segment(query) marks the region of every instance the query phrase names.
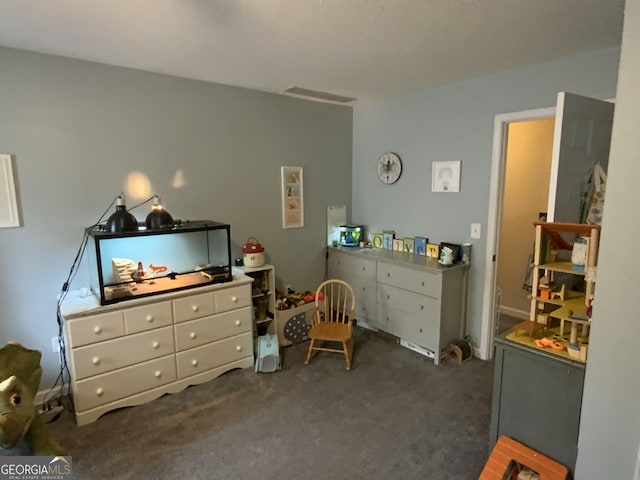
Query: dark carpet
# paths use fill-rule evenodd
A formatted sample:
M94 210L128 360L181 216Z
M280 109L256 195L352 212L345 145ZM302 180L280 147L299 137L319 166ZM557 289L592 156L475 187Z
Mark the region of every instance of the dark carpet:
M344 370L344 356L320 351L309 366L303 364L308 343L282 348L282 372L255 374L252 369L232 371L212 381L137 407L121 409L104 415L97 422L81 427L77 426L69 411L49 426L52 433L73 455L74 479L302 479L450 479L471 480L477 478L488 457L488 437L493 363L472 359L458 366L447 360L436 368L432 361L372 332L358 328L355 335L355 349L352 371Z

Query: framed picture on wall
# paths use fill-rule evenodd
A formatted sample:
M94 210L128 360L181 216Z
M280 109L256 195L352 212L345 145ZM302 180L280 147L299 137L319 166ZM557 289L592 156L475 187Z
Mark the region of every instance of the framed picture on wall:
M0 227L16 227L20 226L20 221L14 173L13 168L13 164L11 155L5 154L0 154Z
M304 226L303 182L303 168L292 166L281 166L281 172L282 206L282 222L283 228L300 228Z
M432 163L432 192L460 192L460 173L461 161L440 161Z

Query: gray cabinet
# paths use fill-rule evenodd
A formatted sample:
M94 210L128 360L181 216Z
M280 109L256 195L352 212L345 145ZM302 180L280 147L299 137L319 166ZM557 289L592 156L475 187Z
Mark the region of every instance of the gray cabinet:
M353 287L356 297L356 318L370 327L390 333L401 340L401 344L411 347L433 358L437 366L451 343L463 336L466 299L467 264L443 268L435 260L414 254L380 249L338 248L330 248L330 276L347 281Z
M572 472L575 466L585 368L584 364L548 354L541 350L514 343L504 338L496 338L496 349L492 409L490 432L490 449L492 449L500 435L508 436L567 466Z

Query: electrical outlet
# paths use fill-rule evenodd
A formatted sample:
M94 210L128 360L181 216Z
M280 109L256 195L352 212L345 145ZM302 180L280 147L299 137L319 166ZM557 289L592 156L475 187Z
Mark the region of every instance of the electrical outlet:
M481 237L481 224L479 223L473 223L472 222L471 227L470 237L474 239L480 239Z
M51 337L51 341L52 351L54 353L58 353L60 350L59 340L57 336L53 336L55 337Z

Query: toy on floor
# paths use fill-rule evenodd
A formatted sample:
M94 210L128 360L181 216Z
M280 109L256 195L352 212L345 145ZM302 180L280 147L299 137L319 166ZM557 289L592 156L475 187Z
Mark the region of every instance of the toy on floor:
M38 456L63 456L67 454L64 449L51 437L47 428L34 406L34 399L39 387L42 371L40 365L41 351L27 349L18 343L9 343L0 349L0 413L0 449L14 449L24 437L31 455Z

